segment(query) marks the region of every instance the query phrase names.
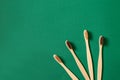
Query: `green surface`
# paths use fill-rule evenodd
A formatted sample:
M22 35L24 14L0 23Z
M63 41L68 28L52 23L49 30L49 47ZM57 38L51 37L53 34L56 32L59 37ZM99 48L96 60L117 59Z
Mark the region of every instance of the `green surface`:
M83 35L83 30L86 29L90 31L92 37L90 41L91 50L94 62L95 78L96 76L97 65L98 51L98 39L101 34L106 38L106 42L103 53L104 65L103 80L120 80L119 74L120 72L120 46L119 48L120 42L120 31L119 33L120 27L120 1L116 0L0 0L0 80L71 80L64 70L56 63L52 57L54 53L58 54L64 61L67 67L69 67L71 71L77 75L81 80L84 80L82 75L79 71L71 54L66 47L64 42L67 39L73 43L75 47L76 54L81 60L88 72L86 57L85 45Z

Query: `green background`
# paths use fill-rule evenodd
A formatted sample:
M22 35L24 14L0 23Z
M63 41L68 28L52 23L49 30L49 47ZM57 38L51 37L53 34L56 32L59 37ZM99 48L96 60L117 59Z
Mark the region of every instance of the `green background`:
M71 80L65 71L61 67L58 63L53 60L53 54L59 55L63 60L65 64L79 79L84 80L82 75L77 67L73 58L71 54L66 47L64 43L66 39L73 43L75 47L75 51L77 55L85 67L88 72L86 57L85 44L83 34L83 30L86 29L90 32L90 45L94 63L95 80L96 78L97 65L98 51L99 51L98 42L99 36L102 35L105 37L105 44L103 54L104 63L103 80L120 80L119 74L120 72L120 46L119 48L120 42L120 5L120 0L0 0L0 80Z

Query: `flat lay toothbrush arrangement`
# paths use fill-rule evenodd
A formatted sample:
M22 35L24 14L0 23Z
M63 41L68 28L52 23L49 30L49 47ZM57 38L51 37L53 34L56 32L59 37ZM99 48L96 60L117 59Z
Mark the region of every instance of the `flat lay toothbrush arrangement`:
M85 69L80 60L76 55L74 50L71 44L67 39L65 42L65 44L68 49L71 53L77 65L83 76L85 80L95 80L94 75L93 67L93 63L91 54L89 44L89 35L87 30L83 30L85 31L83 32L86 46L86 48L87 62L88 64L89 76ZM97 80L102 80L102 63L103 65L102 60L102 51L104 40L103 36L100 36L99 39L99 52L98 59L97 74ZM55 60L56 61L60 64L70 77L72 80L79 80L76 75L75 75L71 72L69 68L67 68L60 58L60 57L55 54L54 53L53 57Z

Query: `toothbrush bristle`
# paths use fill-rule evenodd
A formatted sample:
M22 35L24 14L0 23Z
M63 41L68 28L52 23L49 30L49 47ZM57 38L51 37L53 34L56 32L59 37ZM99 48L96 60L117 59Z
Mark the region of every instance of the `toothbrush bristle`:
M67 40L66 39L66 44L70 50L71 48L72 50L72 46L71 43Z
M53 56L56 61L60 63L62 63L62 61L58 56L54 54Z
M100 45L103 45L104 41L104 37L102 35L100 38Z
M84 36L87 40L88 38L88 31L86 30L84 30Z

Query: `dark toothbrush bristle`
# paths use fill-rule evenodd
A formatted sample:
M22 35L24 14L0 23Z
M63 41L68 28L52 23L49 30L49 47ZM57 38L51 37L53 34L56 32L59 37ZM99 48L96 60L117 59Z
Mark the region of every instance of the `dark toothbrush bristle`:
M103 45L104 39L102 36L100 39L100 44Z
M67 42L67 46L71 49L72 49L72 46L68 40Z
M55 57L58 62L62 62L62 60L57 56L55 56Z

